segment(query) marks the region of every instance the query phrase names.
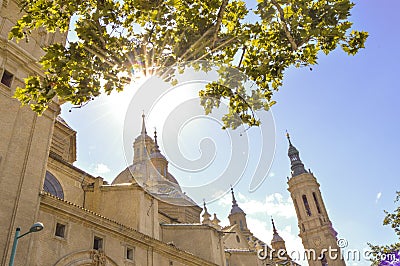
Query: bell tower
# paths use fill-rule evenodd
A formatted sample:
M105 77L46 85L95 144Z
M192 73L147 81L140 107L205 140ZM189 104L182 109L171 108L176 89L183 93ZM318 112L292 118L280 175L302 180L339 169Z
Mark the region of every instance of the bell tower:
M287 134L289 145L288 155L291 163L291 177L288 181L288 189L294 204L298 220L298 224L300 231L299 236L301 237L304 248L308 251L310 251L308 260L309 266L323 266L327 265L344 266L345 262L341 258L341 254L340 249L337 244L337 232L333 229L331 221L329 219L321 193L319 189L320 185L317 181L312 172L305 170L304 165L300 159L299 152L292 144L289 134Z

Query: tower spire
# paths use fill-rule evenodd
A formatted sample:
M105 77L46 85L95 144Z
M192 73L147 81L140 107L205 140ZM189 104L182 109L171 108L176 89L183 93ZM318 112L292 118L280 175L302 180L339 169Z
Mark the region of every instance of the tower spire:
M164 159L165 163L166 161L166 160L164 156L162 155L160 150L159 147L157 140L157 132L155 128L154 135L154 147L152 148L150 158L159 158ZM165 168L165 167L166 166L162 167Z
M279 235L275 226L273 218L271 217L272 224L273 228L273 238L271 242L271 244L275 246L274 243L281 242L285 242L281 236ZM283 246L280 247L286 249L283 243ZM273 248L275 248L274 246Z
M157 132L155 127L154 132L154 139L155 143L154 147L156 152L159 152L159 148L157 140Z
M281 256L283 251L285 252L284 255L286 255L286 248L284 239L279 235L276 229L273 218L271 216L271 220L273 228L273 237L271 241L271 245L273 249L273 250L278 251L278 259L280 255ZM288 258L289 257L285 258L288 259Z
M203 211L204 209L204 212L202 216L203 218L202 224L206 224L210 225L211 224L211 220L210 219L211 215L209 214L207 209L205 199L203 202L204 206Z
M234 191L232 186L231 185L232 203L232 207L229 215L228 216L229 222L230 220L230 225L232 225L237 224L239 228L243 233L246 237L250 237L251 233L247 226L246 215L246 213L239 207L235 197Z
M233 187L231 187L232 201L232 205L231 214L238 213L244 213L244 211L239 207L235 198Z
M273 218L271 216L271 218L273 229L274 236L276 234L278 234L275 226Z
M288 155L291 162L292 177L305 173L307 173L307 172L304 167L304 165L301 160L299 155L299 151L295 148L291 142L290 136L288 132L286 132L286 136L288 140L289 144Z
M142 135L146 135L147 133L145 123L145 115L143 110L142 117L142 126L141 133Z
M238 206L237 203L236 199L235 198L233 187L231 187L232 200L232 204Z
M286 129L286 136L288 140L290 146L291 145L292 145L290 137L290 135Z

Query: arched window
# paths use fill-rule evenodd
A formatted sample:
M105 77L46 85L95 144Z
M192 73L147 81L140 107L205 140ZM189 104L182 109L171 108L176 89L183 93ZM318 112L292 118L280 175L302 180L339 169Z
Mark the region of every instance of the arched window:
M317 209L318 213L321 213L320 206L316 196L315 192L313 192L313 196Z
M243 231L244 229L242 220L239 220L240 224L240 230Z
M302 195L303 202L306 210L306 214L309 216L311 216L311 212L308 201L306 195Z
M48 171L46 171L46 174L43 188L44 190L45 191L61 199L64 199L64 194L61 185L55 176Z

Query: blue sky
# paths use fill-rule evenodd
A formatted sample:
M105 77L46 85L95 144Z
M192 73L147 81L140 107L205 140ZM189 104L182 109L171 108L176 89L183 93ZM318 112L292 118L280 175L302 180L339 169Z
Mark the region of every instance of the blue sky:
M285 73L284 87L274 96L277 103L272 110L275 123L275 155L268 177L255 192L248 192L250 179L244 176L236 186L239 204L248 215L250 229L267 243L272 238L270 216L274 216L278 229L287 242L289 249L295 249L302 243L297 236L298 232L297 222L287 189L286 177L290 175L290 167L287 152L288 145L285 136L285 130L289 131L305 165L313 171L321 186L321 191L333 225L340 237L348 240L349 248L363 250L367 242L378 243L390 243L396 240L390 228L383 227L384 209L392 211L394 207L395 190L399 190L399 159L400 143L397 136L400 130L400 95L398 82L400 53L398 46L400 42L400 17L398 13L400 3L396 0L355 1L351 19L354 23L354 28L370 32L365 48L355 56L348 56L339 49L327 56L321 54L319 64L312 69L291 69ZM100 175L110 182L131 160L124 150L123 145L127 138L133 140L140 132L132 132L131 136L124 136L125 116L126 109L135 90L131 89L123 94L116 94L98 99L83 108L69 111L69 105L63 105L62 117L77 131L78 159L75 165L95 175ZM226 224L230 205L229 195L209 205L209 210L217 213L219 218ZM129 116L139 129L141 112ZM215 125L205 130L214 135L221 134ZM367 261L349 262L348 265L368 265ZM152 132L153 125L150 120L148 129Z

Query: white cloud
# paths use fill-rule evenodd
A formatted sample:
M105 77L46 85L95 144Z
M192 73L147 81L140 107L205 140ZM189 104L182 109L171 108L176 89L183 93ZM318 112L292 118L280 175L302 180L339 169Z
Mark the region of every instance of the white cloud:
M224 196L219 199L218 200L217 204L224 207L231 206L232 202L232 198L231 193L226 193Z
M280 193L276 193L266 196L265 201L260 201L248 198L240 192L235 194L238 201L239 206L244 210L246 214L265 214L269 216L280 216L286 218L296 217L295 209L294 208L293 203L290 197L284 198ZM231 206L231 197L230 193L222 197L217 203L222 206Z
M264 200L257 200L248 198L244 194L237 192L235 196L239 206L247 214L246 218L248 227L253 234L258 238L269 244L273 235L270 217L273 216L275 221L286 221L286 225L284 228L282 223L277 224L277 229L279 234L285 241L289 254L293 254L292 258L302 265L308 265L308 263L302 259L300 254L304 254L304 249L301 240L298 236L298 228L293 228L293 221L297 221L294 206L290 196L286 197L279 193L274 193L266 196ZM218 205L224 208L230 208L232 199L231 193L228 193L218 200ZM225 224L229 224L229 220L220 218Z
M223 190L217 190L211 197L211 199L216 199L221 200L227 196L225 193L227 192ZM225 196L221 198L220 198L222 194L223 195ZM229 192L228 195L230 195ZM221 199L218 199L219 198ZM207 202L207 199L206 200Z
M382 195L382 193L380 192L378 192L376 198L376 204L378 202Z
M110 172L110 170L108 166L102 163L99 163L95 165L94 170L95 173L101 175L101 174L105 174L109 172Z
M301 239L298 237L296 229L292 232L292 228L290 225L283 228L277 228L279 234L285 241L286 248L288 252L291 256L293 260L302 265L307 265L307 262L303 260L302 256L298 254L304 254L304 250ZM265 220L256 219L251 217L247 217L247 223L249 228L255 236L270 245L271 240L273 235L272 228L272 224L271 226L269 222L268 225Z
M267 195L266 198L266 202L265 202L267 214L271 216L281 216L287 218L296 217L296 215L294 207L292 200L289 195L286 199L279 193L273 193L275 194Z

